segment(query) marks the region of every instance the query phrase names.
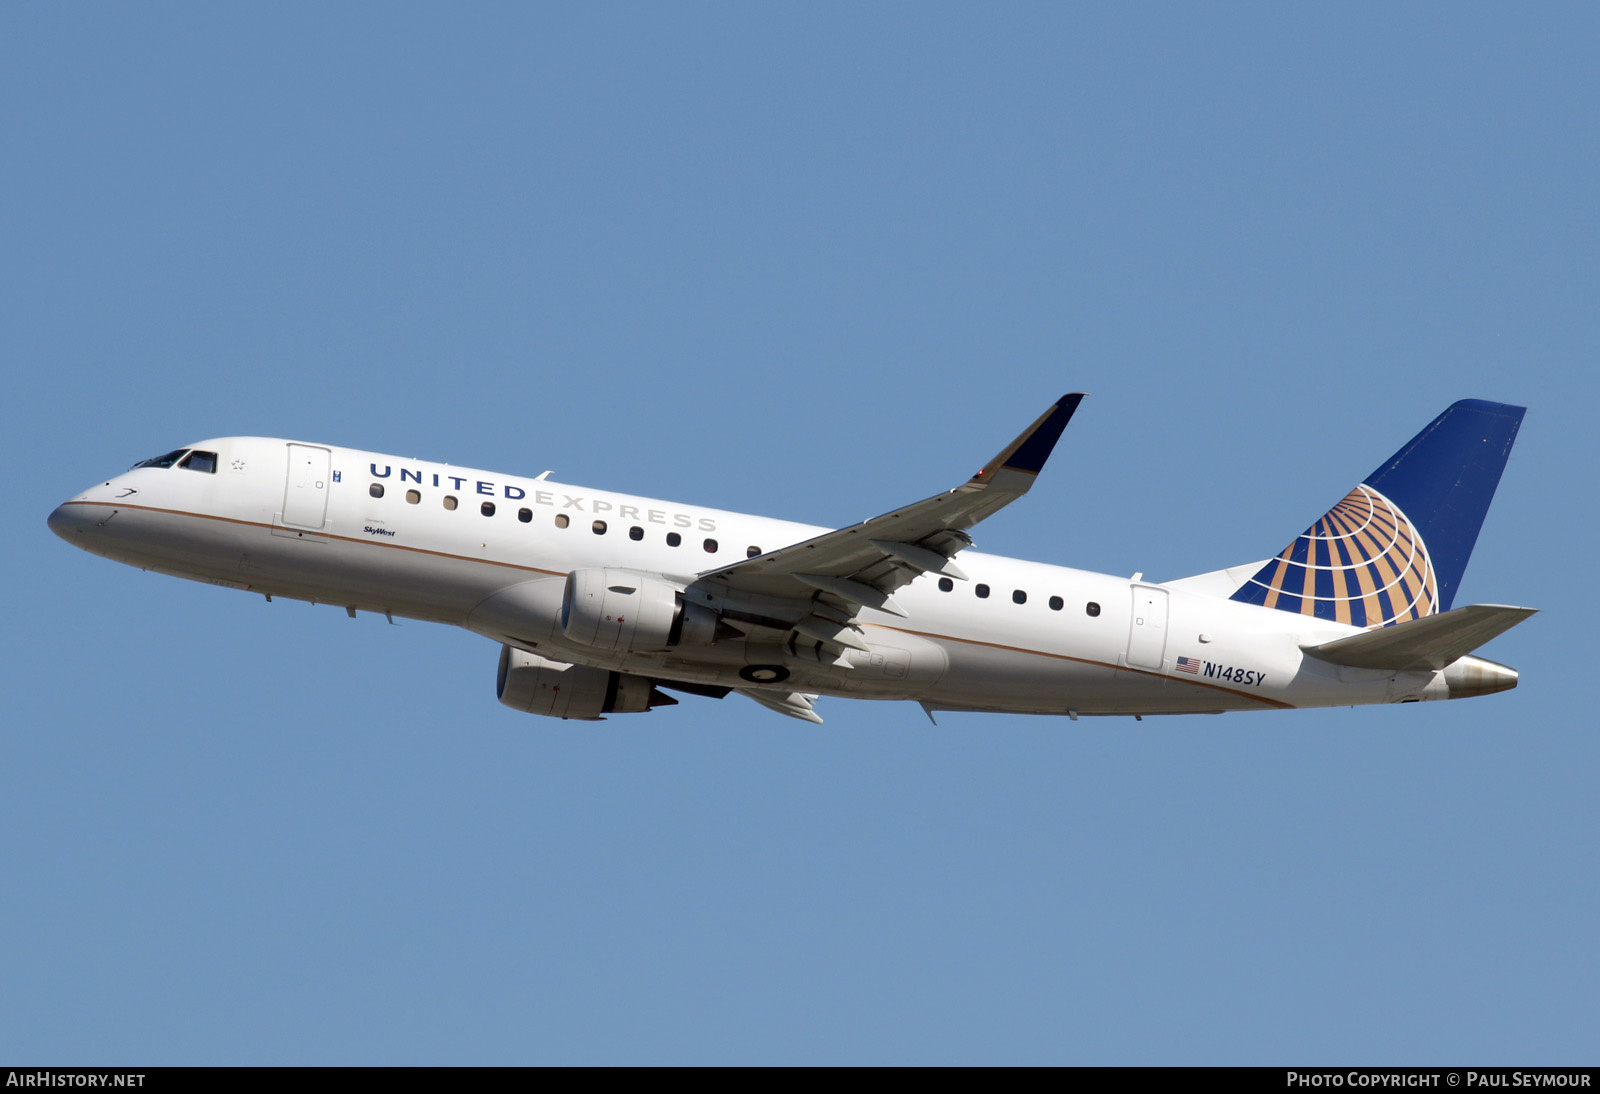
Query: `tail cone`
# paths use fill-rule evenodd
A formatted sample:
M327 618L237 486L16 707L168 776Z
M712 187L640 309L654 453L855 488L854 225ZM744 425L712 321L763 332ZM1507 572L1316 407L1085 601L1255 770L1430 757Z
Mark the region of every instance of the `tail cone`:
M1448 698L1453 699L1485 695L1512 689L1518 685L1518 674L1516 670L1489 660L1473 656L1466 656L1458 659L1444 670L1444 680L1448 689Z

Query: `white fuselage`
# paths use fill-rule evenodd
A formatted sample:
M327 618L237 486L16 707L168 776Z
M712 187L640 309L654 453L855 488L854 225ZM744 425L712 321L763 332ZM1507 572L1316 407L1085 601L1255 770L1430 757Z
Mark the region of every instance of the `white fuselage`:
M1359 632L1350 626L1235 602L1201 590L1202 580L1163 585L967 551L959 557L968 582L923 575L894 595L906 617L865 609L858 618L868 652L851 651L847 665L820 662L755 626L692 649L608 652L573 642L563 635L560 613L567 573L584 567L607 567L662 575L734 619L782 613L757 598L731 601L694 585L697 574L828 531L802 524L360 451L265 438L233 437L193 445L216 454L215 471L142 466L82 492L52 513L51 528L82 548L138 567L233 588L454 625L551 659L671 681L749 689L762 686L739 672L751 664L781 664L789 671L779 691L918 701L931 708L1077 715L1209 712L1447 698L1445 673L1340 668L1304 654L1301 647Z

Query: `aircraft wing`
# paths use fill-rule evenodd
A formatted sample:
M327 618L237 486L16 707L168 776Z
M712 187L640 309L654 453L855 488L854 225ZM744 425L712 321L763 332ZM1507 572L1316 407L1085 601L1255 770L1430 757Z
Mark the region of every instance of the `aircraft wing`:
M1080 393L1066 394L969 480L951 490L845 528L698 575L700 580L722 583L734 591L788 599L813 598L814 613L793 628L805 637L852 648L865 649L850 633L850 624L862 606L905 616L890 594L926 572L967 580L951 558L972 542L966 530L1027 492L1084 396Z

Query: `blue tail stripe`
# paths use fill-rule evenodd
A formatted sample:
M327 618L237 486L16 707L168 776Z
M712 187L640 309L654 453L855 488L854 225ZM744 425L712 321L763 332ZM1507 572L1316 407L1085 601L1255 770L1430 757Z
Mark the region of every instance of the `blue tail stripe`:
M1438 579L1442 610L1449 610L1521 424L1526 408L1477 400L1461 400L1446 410L1364 481L1393 501L1422 535Z
M1334 579L1331 571L1326 568L1318 568L1314 573L1314 593L1318 600L1330 600L1334 598Z

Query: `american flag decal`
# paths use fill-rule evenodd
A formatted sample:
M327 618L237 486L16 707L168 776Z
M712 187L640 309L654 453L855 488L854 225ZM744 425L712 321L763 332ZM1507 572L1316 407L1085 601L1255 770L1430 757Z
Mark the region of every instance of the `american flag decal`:
M1175 667L1178 671L1190 674L1198 674L1200 669L1201 662L1197 659L1181 656L1176 659Z

